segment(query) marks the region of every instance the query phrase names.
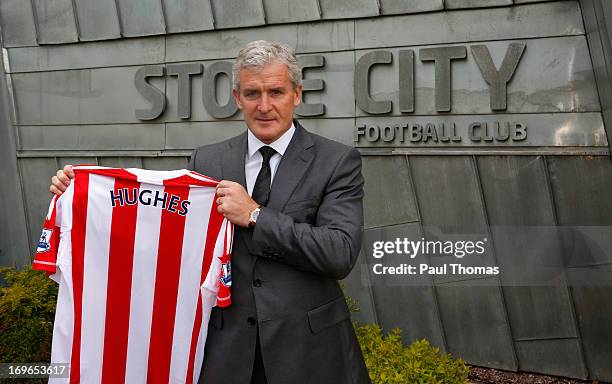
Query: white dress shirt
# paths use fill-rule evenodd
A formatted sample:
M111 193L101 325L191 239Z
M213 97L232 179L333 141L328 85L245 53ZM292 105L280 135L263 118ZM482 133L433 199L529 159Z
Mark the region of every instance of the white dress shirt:
M270 158L271 178L271 186L273 182L275 174L281 159L285 152L295 132L295 127L292 122L291 127L280 137L275 141L270 144L266 144L259 140L251 131L247 129L248 142L247 153L245 157L245 173L247 190L249 195L252 195L253 188L262 165L263 156L259 150L262 146L268 145L277 152Z

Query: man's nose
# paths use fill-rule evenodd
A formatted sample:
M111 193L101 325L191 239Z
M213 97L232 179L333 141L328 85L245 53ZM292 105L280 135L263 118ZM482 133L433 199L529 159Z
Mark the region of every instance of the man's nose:
M259 113L260 112L265 113L270 111L272 107L268 97L265 93L261 96L258 106Z

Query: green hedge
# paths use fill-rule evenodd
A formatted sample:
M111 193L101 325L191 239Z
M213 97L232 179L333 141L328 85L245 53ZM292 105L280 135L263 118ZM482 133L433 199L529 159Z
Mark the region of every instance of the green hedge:
M368 371L373 384L425 383L430 384L460 384L467 383L468 368L462 360L455 360L448 354L441 354L438 348L433 348L426 339L415 341L408 347L404 347L401 338L401 331L397 329L391 330L385 338L379 326L370 324L361 326L356 324L355 328L359 342L361 346Z
M51 342L57 294L57 284L40 272L28 267L21 271L3 267L0 271L0 279L5 281L6 285L0 286L0 362L10 363L45 362L50 361Z
M51 344L55 306L57 298L57 284L40 272L28 267L21 272L10 268L0 268L0 281L4 280L5 284L0 285L0 362L14 362L18 363L50 361ZM463 361L453 359L449 354L442 354L425 340L415 341L408 347L403 346L399 329L392 330L385 337L378 325L359 325L355 323L355 328L373 384L426 383L462 384L466 382L468 369ZM347 297L347 302L352 311L358 311L357 302Z

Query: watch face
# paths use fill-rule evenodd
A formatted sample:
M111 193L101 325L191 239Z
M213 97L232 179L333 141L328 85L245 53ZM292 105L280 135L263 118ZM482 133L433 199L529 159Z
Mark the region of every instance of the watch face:
M256 209L251 213L251 220L252 222L256 222L259 214L260 212L260 208Z

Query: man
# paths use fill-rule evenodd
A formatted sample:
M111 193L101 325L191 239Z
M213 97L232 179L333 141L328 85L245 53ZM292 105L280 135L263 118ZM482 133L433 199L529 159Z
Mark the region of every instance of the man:
M217 190L218 210L237 226L234 239L232 305L224 309L214 308L210 320L203 367L200 381L208 384L283 383L370 383L338 280L347 276L356 261L361 241L363 184L360 155L355 149L307 132L293 117L294 108L301 102L301 69L293 51L287 45L255 40L240 51L233 68L233 95L244 116L248 130L241 135L220 143L197 148L192 155L189 168L222 181ZM52 192L61 193L69 182L71 170L67 167L53 178Z

